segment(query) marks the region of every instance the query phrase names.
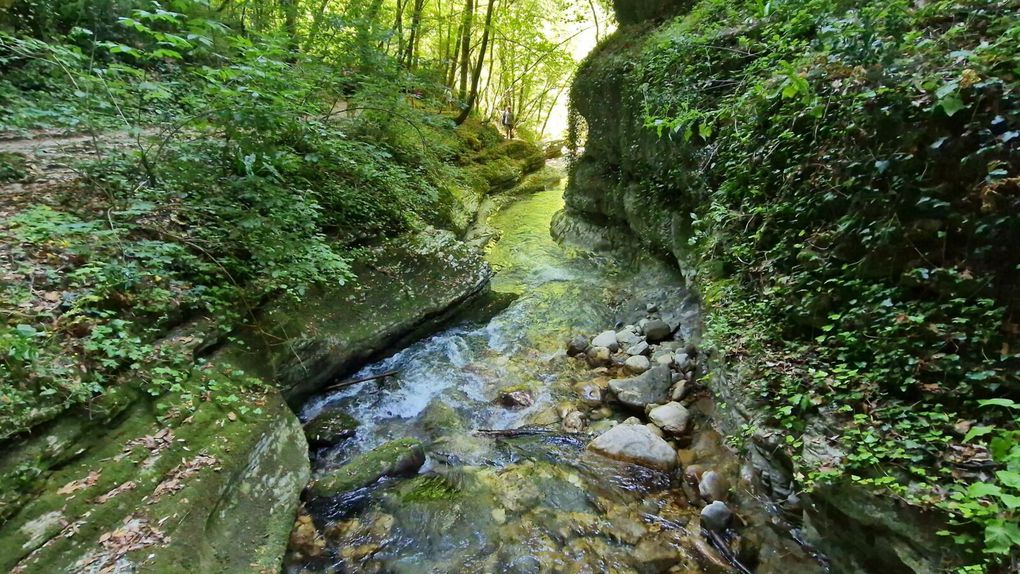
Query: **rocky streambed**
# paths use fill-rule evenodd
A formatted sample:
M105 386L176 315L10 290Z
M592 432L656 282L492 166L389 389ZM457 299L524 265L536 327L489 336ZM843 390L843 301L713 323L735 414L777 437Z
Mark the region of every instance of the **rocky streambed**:
M769 509L760 500L754 468L740 462L710 425L715 406L699 381L704 373L697 346L698 304L674 269L635 250L609 258L558 244L550 238L550 219L562 206L562 189L540 192L500 210L488 223L498 237L485 256L495 271L490 305L364 369L356 377L391 375L310 398L299 412L313 451L313 476L292 535L287 572L779 572L820 572L824 566L796 542L779 509Z

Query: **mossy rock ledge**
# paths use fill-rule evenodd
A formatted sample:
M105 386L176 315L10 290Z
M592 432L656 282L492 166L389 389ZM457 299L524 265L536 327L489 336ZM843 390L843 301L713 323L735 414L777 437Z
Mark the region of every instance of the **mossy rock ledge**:
M236 573L278 571L304 487L310 475L307 446L300 424L277 390L237 391L238 400L229 411L212 402L199 402L196 411L170 420L160 417L156 401L141 393L119 410L119 417L93 422L71 413L0 453L0 479L6 495L0 527L0 571L43 574L97 572L177 573L182 572ZM15 489L13 483L20 475L14 470L30 466L37 474L29 489Z

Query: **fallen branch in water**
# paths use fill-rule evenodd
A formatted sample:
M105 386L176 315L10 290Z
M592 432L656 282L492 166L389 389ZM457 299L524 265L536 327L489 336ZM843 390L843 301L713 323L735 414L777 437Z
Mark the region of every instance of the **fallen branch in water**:
M335 390L374 380L381 379L398 374L400 372L396 370L391 370L379 374L352 379L347 380L328 387L324 390Z
M500 438L511 438L527 436L546 435L559 435L563 434L561 431L542 427L523 427L512 429L475 429L472 434Z

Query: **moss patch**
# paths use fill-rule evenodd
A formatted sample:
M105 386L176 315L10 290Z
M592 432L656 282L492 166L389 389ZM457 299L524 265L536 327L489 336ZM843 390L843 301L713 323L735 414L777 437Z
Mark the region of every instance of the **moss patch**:
M424 463L425 457L424 447L420 441L410 438L405 438L387 443L368 452L356 456L339 468L330 472L314 482L309 488L311 495L319 497L328 497L340 495L369 485L383 477L413 473Z

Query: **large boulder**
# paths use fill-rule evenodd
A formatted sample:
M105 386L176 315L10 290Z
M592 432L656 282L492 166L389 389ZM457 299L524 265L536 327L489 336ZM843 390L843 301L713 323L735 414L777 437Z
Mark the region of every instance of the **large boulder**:
M339 468L328 472L309 486L310 494L317 497L331 497L347 493L369 485L386 476L398 476L416 473L425 461L424 447L420 441L410 438L405 438L386 443L372 450L354 457Z
M620 424L610 429L592 441L587 447L591 451L611 459L632 463L667 472L676 468L677 462L676 454L672 447L664 440L653 433L643 425L637 424Z
M614 392L621 403L635 408L642 409L648 404L658 404L666 402L667 396L672 383L670 369L664 366L656 366L638 376L624 379L617 379L610 382L610 389Z

